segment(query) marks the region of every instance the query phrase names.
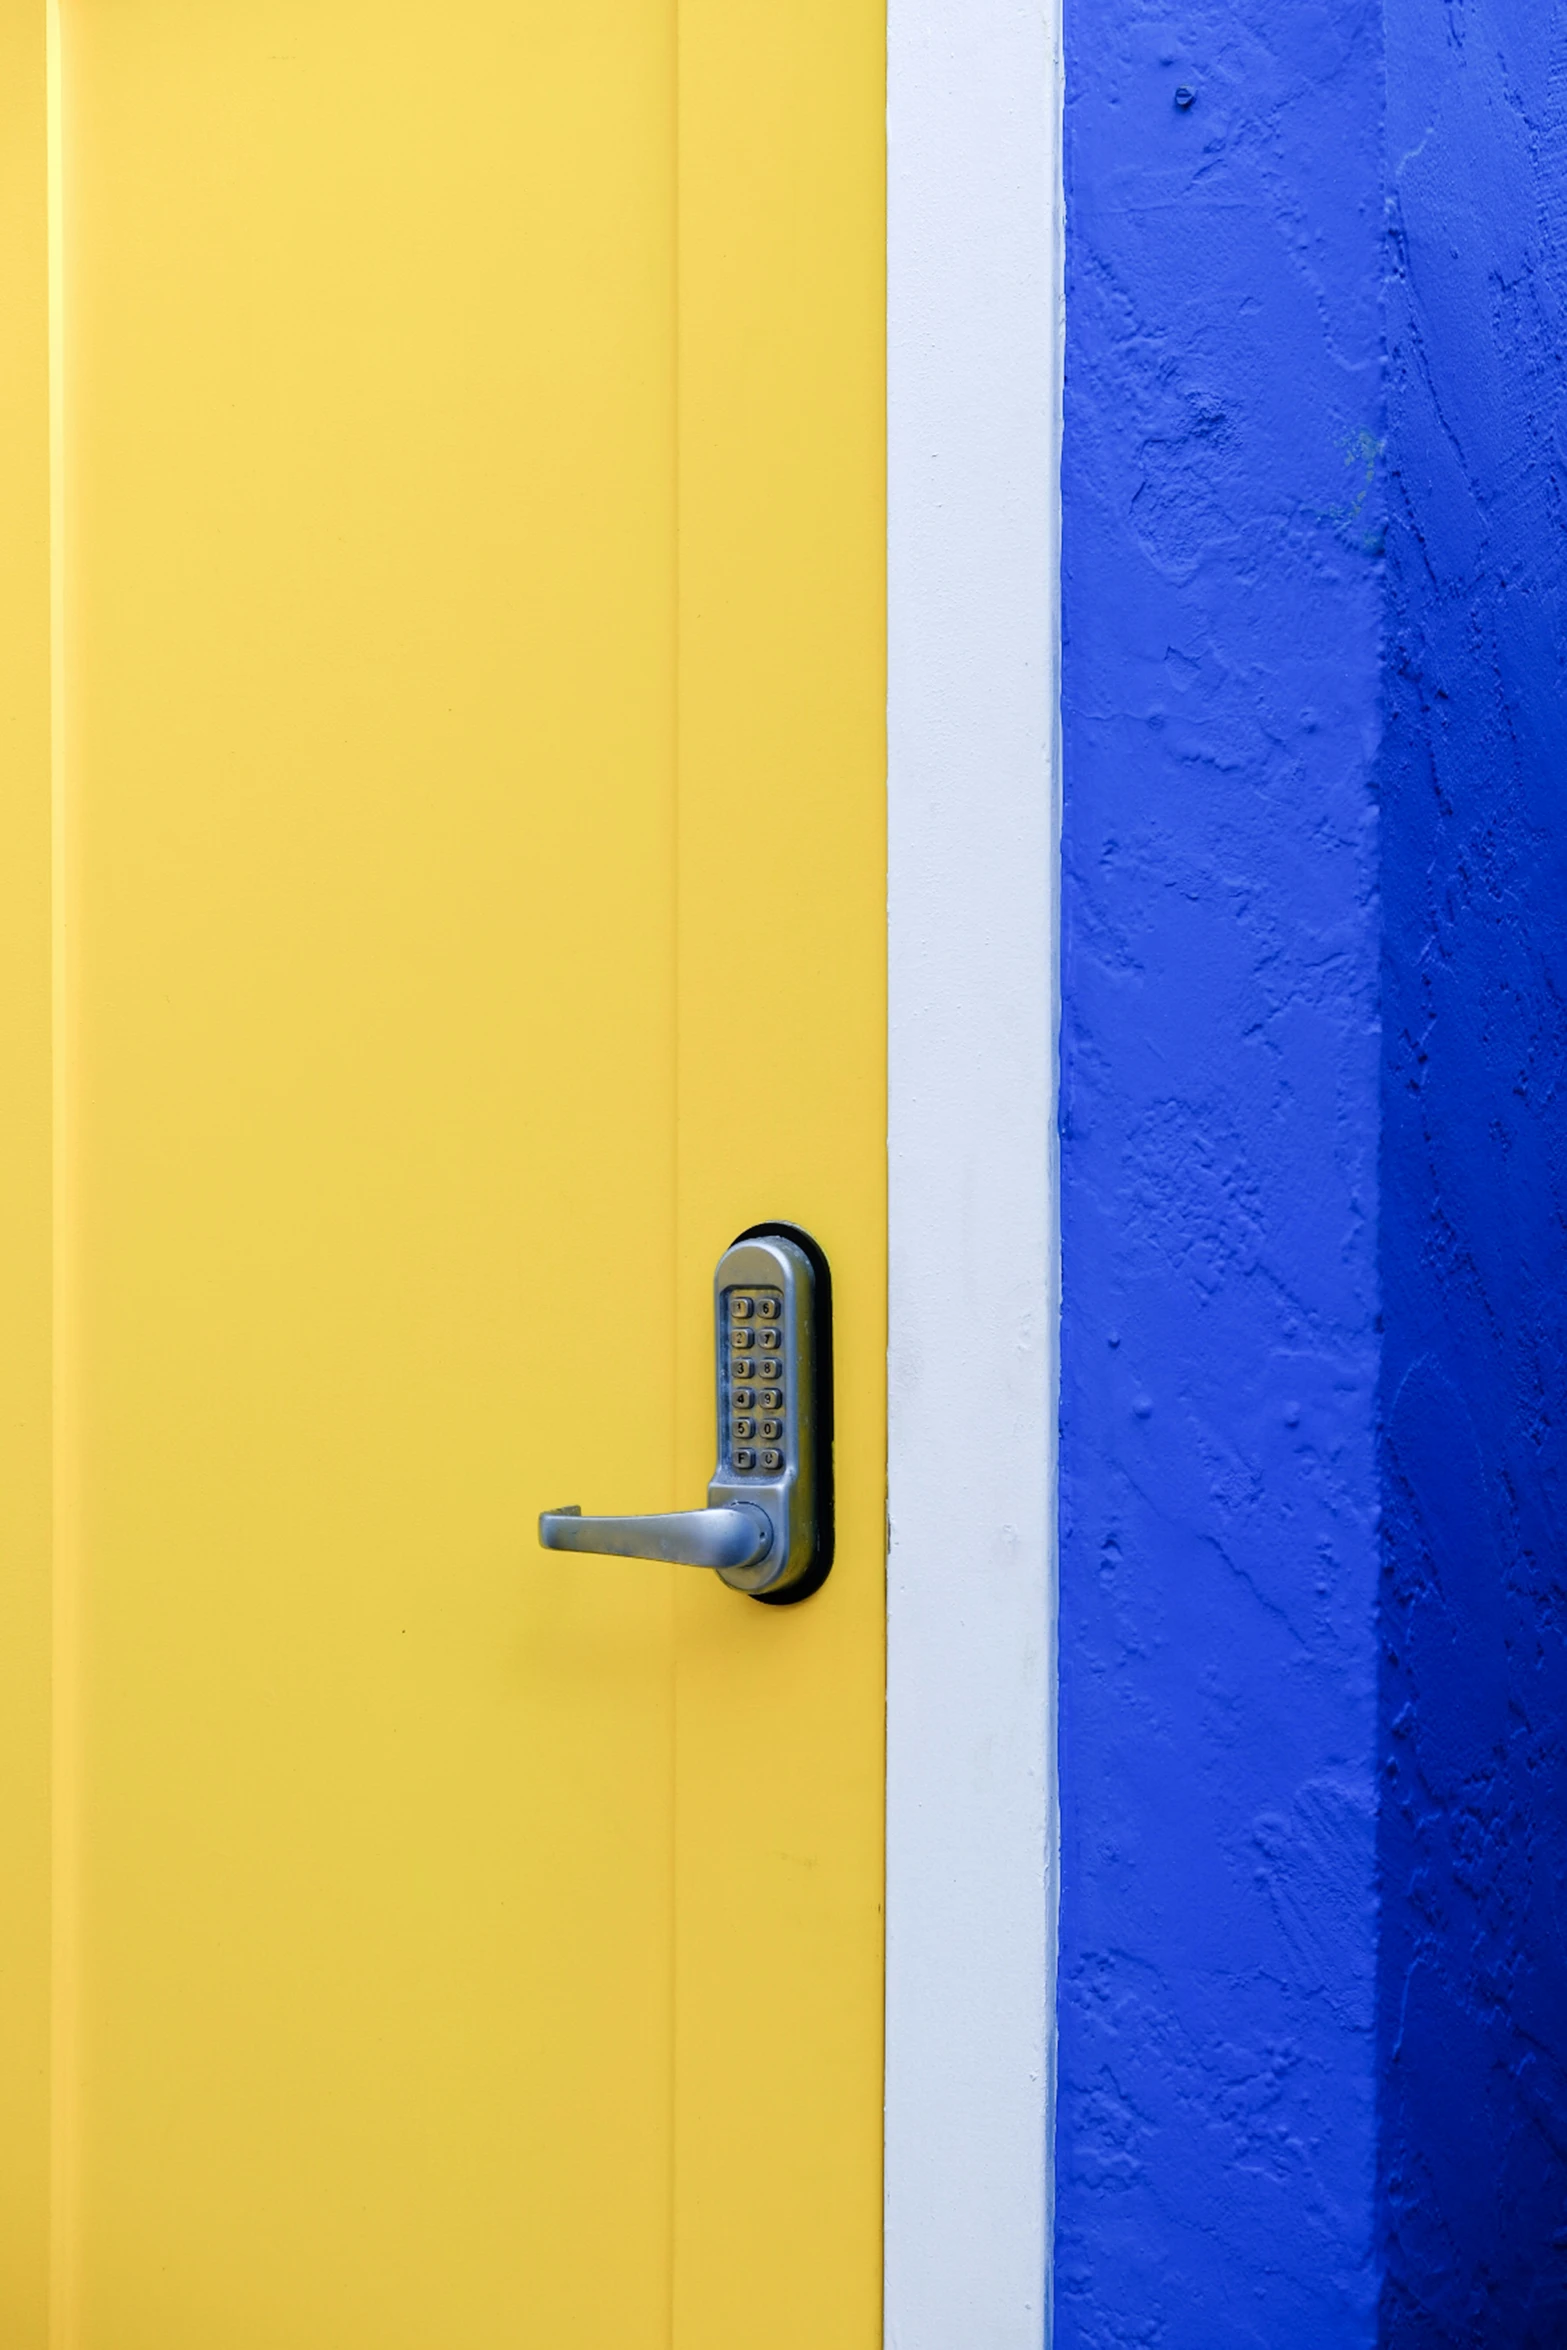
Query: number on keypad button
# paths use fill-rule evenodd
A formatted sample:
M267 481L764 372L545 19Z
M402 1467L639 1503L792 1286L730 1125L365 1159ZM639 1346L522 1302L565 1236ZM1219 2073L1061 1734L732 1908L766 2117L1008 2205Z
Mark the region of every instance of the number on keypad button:
M772 1412L782 1411L783 1405L783 1395L781 1389L769 1387L762 1389L756 1399L763 1411Z
M763 1296L757 1300L757 1310L758 1318L764 1321L777 1321L780 1314L780 1300L773 1296Z
M750 1318L753 1310L753 1301L745 1295L732 1293L730 1301L730 1311L732 1319L736 1321L743 1321Z
M748 1448L742 1447L734 1452L735 1465L738 1470L747 1471L754 1469L756 1465L756 1453Z
M730 1368L732 1377L738 1380L748 1380L755 1375L755 1363L750 1357L732 1359Z
M757 1434L756 1423L749 1416L738 1416L733 1423L733 1434L736 1440L750 1439ZM774 1427L772 1423L764 1423L763 1434Z

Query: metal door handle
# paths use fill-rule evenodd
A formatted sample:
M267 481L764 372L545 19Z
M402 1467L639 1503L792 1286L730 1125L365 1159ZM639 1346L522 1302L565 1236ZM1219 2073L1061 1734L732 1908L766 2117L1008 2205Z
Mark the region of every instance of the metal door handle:
M743 1501L720 1509L665 1509L648 1518L586 1518L573 1501L563 1509L544 1509L538 1517L538 1537L547 1551L596 1551L609 1558L660 1558L673 1567L750 1567L773 1548L773 1520Z
M584 1517L575 1504L540 1514L539 1535L543 1547L693 1565L716 1570L747 1568L766 1555L773 1545L773 1524L761 1509L745 1503L650 1515Z
M713 1300L718 1457L705 1508L636 1516L585 1516L574 1506L545 1511L538 1521L542 1547L689 1564L714 1570L730 1587L771 1604L791 1604L819 1588L832 1560L830 1291L826 1260L807 1234L774 1226L755 1228L727 1248L716 1269Z

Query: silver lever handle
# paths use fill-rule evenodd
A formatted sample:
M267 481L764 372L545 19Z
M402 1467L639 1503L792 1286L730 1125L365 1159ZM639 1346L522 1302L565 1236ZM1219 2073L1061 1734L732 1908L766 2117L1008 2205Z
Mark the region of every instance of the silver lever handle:
M764 1557L774 1542L773 1526L765 1513L754 1505L740 1503L682 1511L645 1515L584 1517L575 1504L540 1513L539 1540L545 1548L681 1563L717 1570L746 1568Z

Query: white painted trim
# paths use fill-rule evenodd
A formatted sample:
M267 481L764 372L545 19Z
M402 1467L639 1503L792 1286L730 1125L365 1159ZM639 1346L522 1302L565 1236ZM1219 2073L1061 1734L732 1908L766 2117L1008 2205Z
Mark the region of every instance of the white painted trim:
M1058 1299L1055 1115L1058 867L1059 428L1061 367L1060 0L889 0L889 722L890 1188L886 2342L889 2350L1036 2350L1049 2337L1050 2154L1053 2126L1055 1875L1055 1447Z

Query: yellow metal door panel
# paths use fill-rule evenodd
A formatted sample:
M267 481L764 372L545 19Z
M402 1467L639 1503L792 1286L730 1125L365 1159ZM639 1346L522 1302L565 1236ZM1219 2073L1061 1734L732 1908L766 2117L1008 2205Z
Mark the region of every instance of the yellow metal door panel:
M468 2344L872 2345L878 2334L883 1426L880 21L869 8L606 0L438 11L429 0L63 0L53 101L55 725L51 742L40 11L7 0L20 112L0 261L33 328L33 375L8 355L6 714L14 729L5 1079L20 1118L5 1276L29 1341L15 1353L14 1763L3 1830L17 1865L4 2157L6 2342L40 2342L44 2175L52 2172L50 2350L457 2350ZM759 1608L692 1571L538 1552L541 1504L646 1510L700 1499L713 1445L708 1281L722 1245L763 1215L807 1223L833 1258L838 1342L838 1567L799 1609ZM54 1789L43 1833L44 1681L52 1671ZM48 1949L54 2026L48 2112L39 2057Z
M675 2340L686 2350L770 2350L879 2341L884 1470L884 1008L882 182L883 15L851 0L680 0L680 1294L690 1295L721 1245L773 1196L819 1237L834 1263L840 1563L819 1598L793 1611L730 1609L702 1582L678 1589ZM700 1327L682 1320L682 1483L692 1491L712 1442ZM750 963L778 939L777 982ZM751 1070L764 1078L758 1114L749 1112Z
M0 1873L0 2335L13 2350L42 2350L47 2326L49 2125L50 1653L51 1386L50 517L45 23L42 7L0 6L0 1003Z

